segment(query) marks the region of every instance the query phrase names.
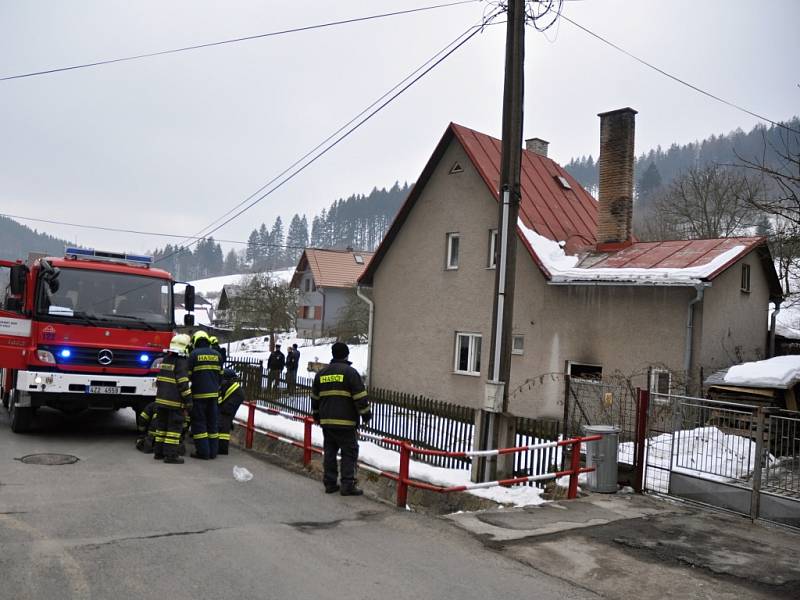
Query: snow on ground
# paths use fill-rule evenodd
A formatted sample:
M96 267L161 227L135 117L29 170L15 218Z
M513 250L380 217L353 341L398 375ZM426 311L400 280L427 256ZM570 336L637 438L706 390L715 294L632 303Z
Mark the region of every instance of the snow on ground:
M248 272L243 274L238 274L213 277L190 282L194 286L197 293L203 296L211 294L220 294L224 285L239 285L248 280L253 275ZM295 272L295 267L275 271L267 272L273 278L286 283L290 282Z
M674 435L674 447L672 434L667 433L648 439L645 451L645 460L648 467L655 467L646 469L648 489L666 493L668 480L667 471L671 470L700 478L723 482L729 482L748 477L753 471L756 454L756 442L750 438L726 433L715 427L701 427L691 430L678 431ZM633 464L634 442L619 443L618 458L620 463Z
M529 506L543 503L542 490L536 487L518 486L510 488L496 486L488 488L473 490L465 492L500 503L516 506ZM410 464L409 476L413 479L444 487L467 485L471 483L469 471L436 467L412 460ZM379 470L397 473L399 468L399 453L376 445L367 441L360 441L359 460ZM304 426L302 422L288 419L278 415L271 415L256 411L255 417L256 427L270 431L284 437L302 441L304 436ZM323 447L323 436L321 427L314 425L312 431L312 445L319 447ZM236 417L243 421L247 420L248 407L241 406Z
M526 227L522 221L518 219L518 227L551 275L554 282L577 281L611 281L638 282L653 285L684 285L698 283L713 273L720 267L726 264L743 250L743 246L734 247L705 264L694 267L680 268L595 268L589 269L576 267L579 257L567 255L558 243L547 238Z
M296 332L293 331L276 336L284 354L292 344L297 343L300 354L300 367L298 371L298 377L314 378L315 372L307 370L309 361L327 363L332 359L331 348L336 339L318 339L315 344L313 340L297 337ZM255 358L266 362L269 355L269 336L265 335L229 343L228 353L232 358L241 357ZM350 354L348 360L352 361L352 366L363 375L367 369L367 360L368 344L349 344Z
M765 360L745 363L733 366L728 369L724 379L726 383L738 385L746 385L758 387L775 387L786 388L790 387L800 380L800 355L788 355L780 356Z

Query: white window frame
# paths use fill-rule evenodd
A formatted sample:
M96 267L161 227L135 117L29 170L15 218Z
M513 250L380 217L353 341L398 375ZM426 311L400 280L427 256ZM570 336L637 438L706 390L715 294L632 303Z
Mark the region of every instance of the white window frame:
M459 266L460 252L460 232L449 232L446 236L446 257L445 270L458 270ZM455 263L453 263L453 245L454 240L458 240L456 244L458 248L455 253Z
M495 228L489 230L489 243L488 254L487 269L496 269L496 249L498 237L498 230Z
M512 346L511 353L514 355L524 355L524 335L520 334L512 334ZM518 349L516 344L517 340L521 340L520 346Z
M480 376L480 362L482 346L482 334L463 332L456 332L455 338L454 359L454 373L462 375L476 376ZM460 350L462 338L469 338L467 365L468 370L460 370ZM475 369L476 365L476 359L477 357L477 370ZM476 357L476 346L478 347Z
M668 379L668 383L666 397L670 396L672 393L672 376L670 370L662 368L652 368L650 374L650 379L649 386L651 397L658 401L666 401L665 394L658 392L658 381L659 375L667 374Z

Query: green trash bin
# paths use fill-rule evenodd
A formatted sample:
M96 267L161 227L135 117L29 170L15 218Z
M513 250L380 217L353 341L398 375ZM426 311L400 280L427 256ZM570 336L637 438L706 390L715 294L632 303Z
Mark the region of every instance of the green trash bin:
M584 436L590 436L601 435L602 439L586 443L586 467L595 467L594 471L588 473L588 489L593 492L604 493L616 493L618 489L617 481L618 477L618 442L621 429L615 426L605 425L583 425Z

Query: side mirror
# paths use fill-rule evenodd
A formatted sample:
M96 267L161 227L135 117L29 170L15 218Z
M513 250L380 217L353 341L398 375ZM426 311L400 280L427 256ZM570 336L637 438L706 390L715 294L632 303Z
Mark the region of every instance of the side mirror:
M185 328L186 327L190 327L194 325L194 314L190 314L186 313L188 314L184 314L184 319L183 319Z
M187 312L193 312L195 308L195 288L192 286L187 284L185 288L184 299L184 307Z
M11 294L18 296L24 295L27 280L28 268L25 264L18 264L20 265L15 265L10 268L10 279L9 283Z

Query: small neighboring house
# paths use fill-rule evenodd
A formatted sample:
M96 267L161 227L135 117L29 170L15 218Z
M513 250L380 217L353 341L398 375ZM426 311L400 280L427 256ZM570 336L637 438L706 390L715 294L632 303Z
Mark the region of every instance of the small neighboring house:
M351 248L344 250L338 250L307 248L303 252L290 284L291 287L299 290L300 294L297 317L298 337L315 338L325 335L337 326L342 311L354 296L356 284L374 254L370 252L355 251Z
M216 314L216 318L214 322L214 326L229 328L233 326L233 319L232 308L236 298L242 293L242 286L234 284L225 284L221 290L219 299L217 305Z
M558 417L562 414L565 375L590 379L621 373L640 386L664 391L698 392L703 376L733 363L766 357L768 346L767 309L770 301L781 302L781 289L764 237L640 242L632 236L634 137L634 110L624 109L601 115L600 189L598 202L567 172L547 156L547 141L529 140L522 156L521 195L518 228L509 410L517 415ZM372 386L423 395L461 405L482 406L488 371L496 256L501 141L462 126L450 124L359 283L373 288L374 318L369 371Z

